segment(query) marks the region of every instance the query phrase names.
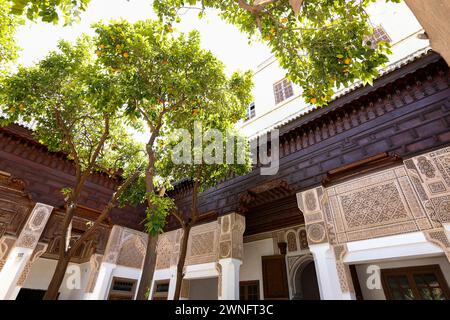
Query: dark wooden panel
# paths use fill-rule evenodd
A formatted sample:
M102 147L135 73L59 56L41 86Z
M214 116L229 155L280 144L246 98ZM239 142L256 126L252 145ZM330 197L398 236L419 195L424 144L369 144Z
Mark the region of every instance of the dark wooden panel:
M263 286L264 288L264 299L289 299L289 293L286 270L285 257L284 255L275 255L273 256L263 256L262 259Z

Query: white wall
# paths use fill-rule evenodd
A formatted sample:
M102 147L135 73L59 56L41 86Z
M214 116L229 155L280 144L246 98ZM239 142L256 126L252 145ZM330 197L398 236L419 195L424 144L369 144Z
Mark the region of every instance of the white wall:
M218 300L218 279L216 276L215 278L199 279L194 279L189 281L189 300Z
M268 238L270 239L266 239L252 242L244 243L244 250L243 263L240 269L240 281L259 280L260 290L260 300L264 299L263 290L262 265L262 261L261 257L275 254L273 246L273 238Z
M66 275L61 286L59 300L74 300L83 299L84 291L86 287L90 272L90 264L88 262L83 264L70 264L68 269L72 273L66 273ZM57 262L56 260L42 258L38 258L32 266L32 267L24 284L23 288L45 290L47 289L53 275ZM70 266L78 266L80 272L81 278L79 289L72 289L68 287L75 283L69 280L74 279L71 275L74 275L73 270Z
M406 267L420 266L429 265L439 265L448 285L450 286L450 265L445 256L439 257L418 259L404 260L385 262L378 263L366 264L357 265L356 268L360 285L364 299L369 300L385 300L386 298L384 292L382 288L378 289L369 289L366 284L367 280L371 273L368 273L367 270L368 266L373 265L378 265L382 269L386 269Z

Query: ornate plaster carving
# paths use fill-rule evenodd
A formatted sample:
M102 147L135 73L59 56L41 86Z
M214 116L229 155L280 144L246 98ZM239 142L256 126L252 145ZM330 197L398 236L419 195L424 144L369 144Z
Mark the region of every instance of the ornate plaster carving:
M85 291L91 294L94 290L99 272L100 267L103 257L103 255L99 254L93 254L89 262L90 264L90 273L88 282Z
M38 243L35 248L30 258L27 262L24 269L21 274L17 282L17 286L23 286L25 282L33 264L46 250L48 245L43 243Z
M236 213L232 213L227 215L219 217L220 232L219 241L219 259L229 258L233 258L242 260L243 254L243 234L245 230L245 219L243 216Z
M0 272L3 267L8 257L9 253L14 246L16 239L15 237L6 236L2 236L0 239Z
M192 265L196 264L212 262L216 262L217 258L217 252L219 233L219 226L216 220L212 222L196 226L191 229L188 242L187 253L185 265Z
M33 249L35 248L38 242L42 232L51 214L54 207L40 203L36 203L25 225L20 234L16 243L16 247L21 247Z
M112 229L108 243L105 250L103 261L106 262L140 269L142 267L144 260L148 238L147 234L127 228L115 225Z

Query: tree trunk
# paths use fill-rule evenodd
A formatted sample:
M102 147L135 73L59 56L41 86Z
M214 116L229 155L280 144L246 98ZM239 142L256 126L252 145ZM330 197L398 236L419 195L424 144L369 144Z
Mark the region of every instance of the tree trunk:
M183 228L183 235L181 244L180 249L180 254L177 266L177 274L175 292L174 296L174 300L179 300L181 292L181 286L184 274L183 275L183 270L187 253L188 240L189 238L190 231L192 227L192 223L189 223L188 225Z
M64 279L67 267L70 261L70 257L64 257L61 259L59 259L53 276L51 281L45 294L43 298L43 300L57 300L58 296L59 290Z
M136 299L139 300L146 300L146 292L151 289L152 281L156 263L156 257L157 237L151 236L149 234L149 241L147 246L143 269Z

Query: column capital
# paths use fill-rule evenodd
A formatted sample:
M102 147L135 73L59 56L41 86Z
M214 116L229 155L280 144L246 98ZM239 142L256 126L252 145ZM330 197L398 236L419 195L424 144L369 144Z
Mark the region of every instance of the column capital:
M232 213L227 215L219 217L218 221L219 223L219 255L218 260L223 259L232 258L242 260L243 254L243 234L245 230L245 217L236 213Z

